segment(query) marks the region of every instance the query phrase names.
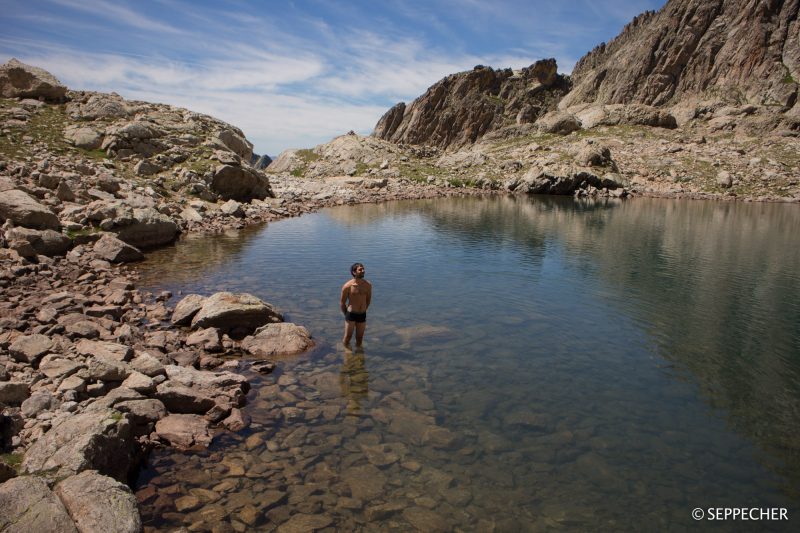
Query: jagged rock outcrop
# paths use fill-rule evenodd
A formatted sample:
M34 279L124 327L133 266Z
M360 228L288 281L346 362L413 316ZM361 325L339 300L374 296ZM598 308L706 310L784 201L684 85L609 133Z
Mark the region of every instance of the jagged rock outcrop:
M54 76L43 69L25 64L13 58L6 63L0 66L0 96L7 98L40 98L53 102L61 102L65 97L67 88L58 81Z
M529 67L516 71L509 69L496 70L480 65L469 71L450 75L430 87L426 92L409 105L401 103L391 108L378 122L373 133L375 137L397 143L434 145L441 148L458 147L473 143L487 133L509 125L530 123L554 108L569 88L568 78L558 74L555 59L539 60Z
M563 108L582 103L621 104L638 103L657 106L675 103L685 96L704 93L717 99L747 100L752 103L774 105L786 111L796 105L800 72L800 0L670 0L660 11L640 14L613 40L598 46L579 61L572 73L573 90L559 104Z

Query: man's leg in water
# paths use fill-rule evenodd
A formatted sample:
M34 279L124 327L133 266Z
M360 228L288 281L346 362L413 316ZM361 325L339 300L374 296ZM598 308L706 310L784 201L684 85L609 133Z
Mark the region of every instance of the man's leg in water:
M356 346L361 346L363 340L364 334L366 327L366 322L362 322L360 323L355 323L356 337Z
M355 323L351 321L345 321L345 330L343 340L343 344L349 345L351 340L354 328Z

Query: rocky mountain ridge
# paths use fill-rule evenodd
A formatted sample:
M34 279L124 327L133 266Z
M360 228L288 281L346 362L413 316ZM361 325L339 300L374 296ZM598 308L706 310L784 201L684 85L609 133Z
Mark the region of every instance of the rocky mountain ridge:
M555 60L542 60L518 73L481 67L445 77L408 105L399 102L378 121L372 136L396 143L427 145L454 150L470 145L485 136L502 131L505 136L530 133L534 127L549 134L566 126L571 130L615 123L673 127L724 106L754 105L765 114L774 115L761 126L761 130L780 129L800 130L800 107L797 102L800 74L800 0L670 0L661 10L646 12L634 18L613 41L600 45L580 59L570 77L558 75ZM552 112L557 109L575 118L559 117Z
M788 111L796 106L800 71L800 22L798 18L799 0L670 0L659 12L647 12L637 17L612 41L600 45L583 57L572 72L573 89L560 106L565 107L580 103L598 103L602 104L633 103L661 106L679 103L683 98L703 95L733 102L775 106L777 111Z
M480 65L469 71L450 75L430 87L425 93L409 105L400 103L391 108L379 121L372 136L397 143L431 145L441 148L466 146L473 143L485 134L513 124L529 124L552 109L569 88L568 79L557 72L555 59L545 59L519 71L508 69L497 70Z

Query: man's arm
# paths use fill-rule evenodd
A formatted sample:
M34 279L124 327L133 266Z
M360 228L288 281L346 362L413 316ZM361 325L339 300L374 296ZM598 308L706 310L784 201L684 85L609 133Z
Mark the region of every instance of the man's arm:
M368 288L366 298L366 308L368 308L371 302L372 288L372 287L371 283L367 282L367 286Z
M349 294L349 281L343 285L341 294L340 305L341 310L344 315L347 311L347 301Z

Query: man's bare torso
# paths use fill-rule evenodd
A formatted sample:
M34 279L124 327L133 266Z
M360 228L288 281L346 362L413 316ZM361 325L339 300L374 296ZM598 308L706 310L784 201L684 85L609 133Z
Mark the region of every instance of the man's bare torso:
M352 279L345 283L343 287L343 292L347 291L348 307L348 311L356 313L361 313L366 312L369 298L371 294L371 284L365 280L361 279Z

